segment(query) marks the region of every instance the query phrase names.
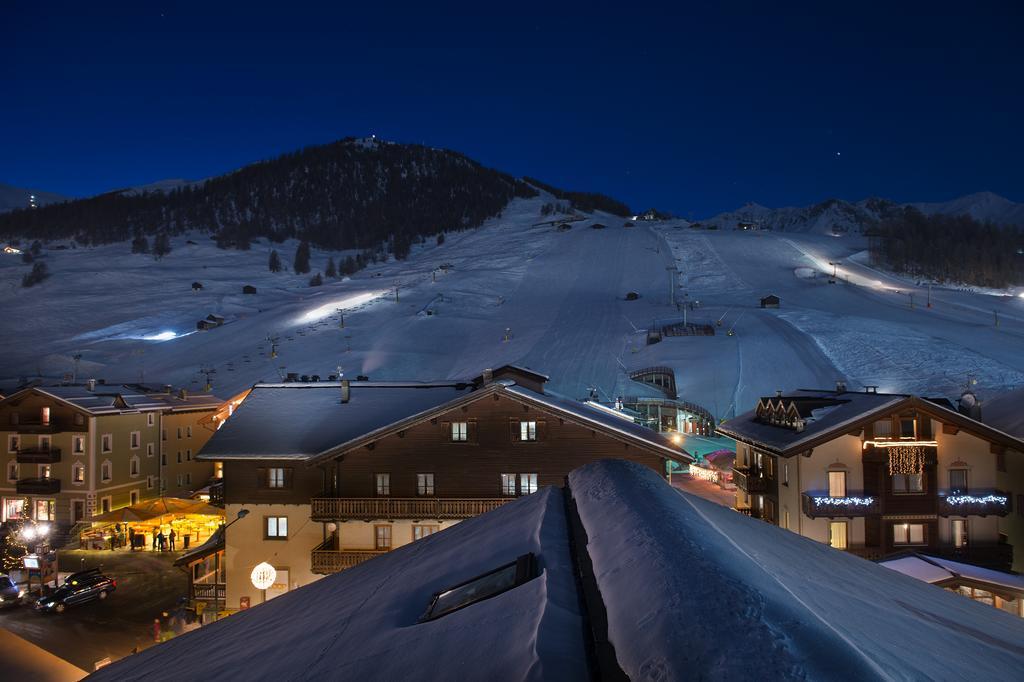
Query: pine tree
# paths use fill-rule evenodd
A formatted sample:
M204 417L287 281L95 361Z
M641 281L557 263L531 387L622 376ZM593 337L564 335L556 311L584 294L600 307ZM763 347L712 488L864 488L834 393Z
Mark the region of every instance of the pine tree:
M132 240L132 253L140 253L144 254L149 253L149 245L148 240L144 235L139 235Z
M318 273L312 277L309 281L309 286L312 287L320 286L324 283L321 275L318 271Z
M330 257L325 272L325 276L329 278L336 278L338 275L337 269L333 257Z
M28 288L40 283L47 279L50 276L46 265L43 261L38 261L34 263L31 273L23 275L22 284L23 287Z
M445 242L445 234L440 232L437 236L436 241L437 246L442 246Z
M170 239L166 232L158 234L154 241L153 252L155 258L159 260L164 256L169 254L172 250Z
M269 261L268 266L270 271L274 273L280 272L282 270L282 266L279 255L276 250L272 250L269 257Z
M303 240L300 244L296 252L293 269L296 274L301 274L308 273L310 270L309 259L310 261L310 249L308 241Z
M342 263L341 268L341 274L346 275L350 275L355 273L358 269L356 260L349 254Z

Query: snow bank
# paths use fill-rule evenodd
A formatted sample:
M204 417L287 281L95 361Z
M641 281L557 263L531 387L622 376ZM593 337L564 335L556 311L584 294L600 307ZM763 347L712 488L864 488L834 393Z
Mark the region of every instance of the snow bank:
M558 489L549 488L460 524L118 662L94 674L96 680L334 680L432 680L436 679L563 680L586 679L586 662L562 496ZM542 575L516 588L430 622L416 623L435 593L496 568L527 552L535 552Z
M588 548L608 614L609 632L620 665L632 679L750 679L980 679L1004 676L1024 665L1024 623L1014 617L674 489L653 472L625 461L603 461L575 470L569 480L589 541Z

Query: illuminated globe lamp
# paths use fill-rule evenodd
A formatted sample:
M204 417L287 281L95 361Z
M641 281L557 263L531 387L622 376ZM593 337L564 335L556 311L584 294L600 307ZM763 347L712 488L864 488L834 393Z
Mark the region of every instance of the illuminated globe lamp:
M277 571L273 566L266 562L262 562L254 567L250 577L252 585L256 588L263 591L263 601L266 602L266 590L274 584L277 576Z

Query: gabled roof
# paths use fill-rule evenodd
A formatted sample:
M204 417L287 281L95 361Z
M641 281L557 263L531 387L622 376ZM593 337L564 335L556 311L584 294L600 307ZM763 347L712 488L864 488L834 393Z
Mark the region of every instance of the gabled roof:
M968 582L976 584L981 583L1000 592L1024 596L1024 576L1018 574L1008 573L920 553L912 552L877 562L882 566L928 583L941 585Z
M257 384L202 449L198 457L207 460L279 458L284 459L308 460L394 423L432 410L470 392L473 388L465 382L367 382L353 381L349 383L350 399L342 404L341 382L283 383Z
M93 390L83 385L35 386L24 389L6 397L4 401L15 401L33 392L53 399L96 416L145 411L174 411L209 410L218 408L224 401L213 394L186 392L184 398L177 391L165 392L163 388L144 384L97 384Z
M781 456L793 456L843 435L860 429L884 414L911 409L927 413L944 422L954 424L968 432L1003 446L1024 452L1024 441L968 417L945 406L939 401L902 394L890 394L861 392L800 389L789 394L762 400L781 401L784 405L790 401L830 401L834 404L823 403L801 431L759 420L756 408L717 426L718 432L733 439L763 448Z

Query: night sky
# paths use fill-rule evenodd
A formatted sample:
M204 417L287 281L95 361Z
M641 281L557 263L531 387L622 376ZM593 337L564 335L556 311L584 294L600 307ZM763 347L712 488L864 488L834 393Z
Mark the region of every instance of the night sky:
M606 192L640 209L651 206L701 218L752 201L772 206L807 204L833 196L854 200L874 195L905 201L944 200L983 189L1024 201L1024 3L890 2L820 2L778 11L774 3L701 3L702 8L657 10L635 3L554 8L554 3L374 4L372 10L354 10L343 2L326 9L294 2L226 7L227 3L76 3L4 2L0 8L0 182L78 196L174 177L203 178L310 144L363 135L454 149L508 173L532 175L566 188Z

